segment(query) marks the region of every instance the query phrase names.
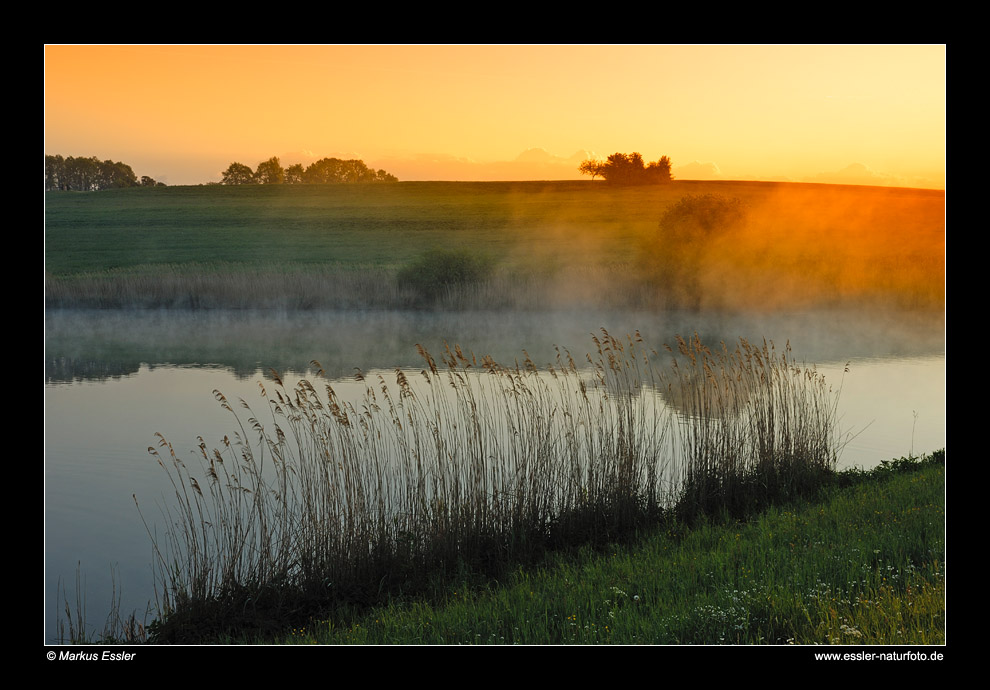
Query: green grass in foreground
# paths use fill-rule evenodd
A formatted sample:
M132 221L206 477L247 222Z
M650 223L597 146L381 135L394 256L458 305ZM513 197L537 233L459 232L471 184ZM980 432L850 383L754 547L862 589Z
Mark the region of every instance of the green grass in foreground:
M276 643L288 644L945 644L944 465L930 458L920 464L897 460L871 473L845 473L838 482L849 486L830 490L822 500L771 509L747 522L705 523L685 531L673 528L649 535L637 545L558 558L541 569L516 571L507 581L481 588L466 585L449 589L442 602L401 601L347 621L322 620L292 631Z

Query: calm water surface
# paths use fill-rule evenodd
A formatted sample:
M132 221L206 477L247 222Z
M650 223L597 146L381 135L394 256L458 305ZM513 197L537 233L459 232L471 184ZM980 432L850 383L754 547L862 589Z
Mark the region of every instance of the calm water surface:
M60 583L73 601L77 569L83 575L89 624L102 625L116 583L124 612L143 611L154 596L151 543L147 530L160 529L160 509L172 490L164 473L147 451L158 431L171 441L179 457L191 457L201 435L210 448L235 429L233 418L214 400L213 390L261 405L259 384L273 367L290 380L313 373L310 360L318 360L329 376L351 380L356 368L393 378L395 367L421 369L416 343L435 353L447 342L510 364L525 350L538 365L554 360L554 345L568 348L579 362L592 348L591 334L603 326L615 335L637 331L657 349L677 335L699 334L705 343L731 342L740 337L791 344L795 360L815 365L835 387L840 386L840 429L849 439L839 463L869 467L891 458L945 447L945 378L944 327L942 318L825 312L753 317L687 314L587 313L520 314L488 313L435 314L402 312L271 315L236 313L141 313L124 316L101 313L65 312L46 314L45 451L45 638L53 639L57 617L55 602Z

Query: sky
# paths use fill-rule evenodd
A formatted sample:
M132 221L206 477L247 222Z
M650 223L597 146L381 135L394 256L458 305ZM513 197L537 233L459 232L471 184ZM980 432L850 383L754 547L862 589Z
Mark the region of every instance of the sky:
M584 159L638 151L649 162L669 155L676 179L776 180L945 188L946 45L45 45L45 154L110 159L130 164L136 174L175 185L217 182L231 161L255 166L276 155L284 166L330 157L356 158L405 180L580 179L577 166Z

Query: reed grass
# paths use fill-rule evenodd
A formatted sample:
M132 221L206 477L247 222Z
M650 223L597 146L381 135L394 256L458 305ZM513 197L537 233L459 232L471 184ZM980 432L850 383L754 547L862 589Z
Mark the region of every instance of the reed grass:
M87 622L85 584L80 565L77 569L75 577L74 595L70 601L60 580L58 585L56 597L56 610L60 612L54 636L59 644L142 644L148 642L147 618L150 613L150 607L140 619L136 611L124 616L121 611L120 591L117 586L115 569L111 569L112 590L109 611L101 629L90 626Z
M603 330L582 367L566 350L558 350L556 360L541 370L527 355L510 367L448 347L438 359L422 348L423 370L357 376L365 391L359 400L346 399L318 375L289 386L276 375L261 386L265 415L214 392L220 404L234 415L237 430L212 450L201 437L196 464L184 462L164 436L149 450L172 479L176 499L165 511L165 532L151 535L158 558L160 617L150 628L158 642L184 642L237 631L259 633L304 623L315 615L344 607L374 605L394 595L421 593L466 571L496 578L514 563L531 562L560 547L617 542L670 518L693 519L726 511L732 514L814 490L835 465L839 449L835 413L837 395L813 369L802 368L768 342L759 347L742 340L732 349L709 350L697 339L680 339L662 355L634 336L619 339Z

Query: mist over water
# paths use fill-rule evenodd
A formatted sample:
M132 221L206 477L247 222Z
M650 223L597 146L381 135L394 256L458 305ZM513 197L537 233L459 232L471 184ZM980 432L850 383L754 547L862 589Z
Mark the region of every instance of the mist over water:
M646 342L658 349L678 335L689 337L696 333L710 346L745 338L757 343L767 338L782 347L789 342L797 357L809 363L841 362L856 357L924 356L944 353L944 316L938 313L835 310L824 309L773 313L606 311L563 310L547 312L464 311L454 312L387 311L285 312L279 314L239 311L202 312L65 310L46 313L46 380L50 382L112 378L133 374L142 366L217 366L230 369L236 376L252 376L258 369L302 373L312 370L311 361L317 360L329 376L347 376L358 370L422 367L422 360L416 352L417 343L433 353L455 344L479 357L487 354L506 365L521 357L524 349L538 365L553 361L556 345L581 358L591 346L590 338L603 328L619 337L640 332Z

